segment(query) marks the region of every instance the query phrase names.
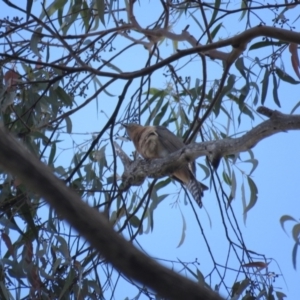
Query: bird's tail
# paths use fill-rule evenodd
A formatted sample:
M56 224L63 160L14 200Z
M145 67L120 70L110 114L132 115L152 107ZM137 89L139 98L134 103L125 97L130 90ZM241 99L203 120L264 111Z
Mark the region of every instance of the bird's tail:
M199 182L195 179L193 177L186 185L186 186L188 190L192 195L195 200L201 209L202 205L202 201L203 191L208 189L208 187L203 184Z

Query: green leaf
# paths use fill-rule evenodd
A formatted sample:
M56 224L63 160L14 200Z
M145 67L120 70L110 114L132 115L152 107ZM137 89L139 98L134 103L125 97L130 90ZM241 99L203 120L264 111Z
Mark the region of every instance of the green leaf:
M243 161L246 163L250 163L252 164L252 168L249 174L250 177L251 175L257 167L258 165L258 160L253 157L253 158Z
M215 27L211 33L211 38L214 39L214 37L215 37L222 26L223 23L218 24L216 27Z
M160 110L161 105L162 106L164 99L164 98L162 95L159 100L158 100L156 105L154 107L152 111L150 107L149 108L150 112L151 111L149 116L148 119L147 119L145 124L148 125L150 124L152 120Z
M68 15L64 18L64 21L61 26L61 29L63 33L63 35L67 35L66 34L70 28L74 23L75 20L77 20L79 14L83 11L81 3L76 3L72 5L71 1ZM61 12L61 8L57 11L62 13L63 13L63 11ZM83 17L83 22L85 25L85 20ZM89 11L88 9L87 12ZM86 12L85 10L84 12ZM87 32L87 29L86 30Z
M267 41L261 41L263 42L258 42L254 44L249 47L249 51L265 47L272 46L281 46L285 43L281 42L277 42Z
M297 81L285 72L282 70L278 68L277 67L275 71L279 78L284 81L292 84L299 84L300 82L300 81Z
M69 0L55 0L50 4L46 10L48 17L51 17L58 9L63 10L63 9L65 5L68 1ZM43 19L46 15L43 9L42 12L40 16L40 19Z
M27 23L30 17L32 7L33 1L34 0L27 0L26 11L27 16L26 18Z
M198 17L196 17L195 18L194 13L190 13L190 11L188 11L188 12L194 21L198 26L200 28L201 32L204 32L205 31L198 19ZM214 10L214 12L218 13L218 12Z
M247 210L246 209L246 201L245 192L244 181L241 186L241 193L242 199L243 211ZM246 224L247 214L246 215L244 212L243 217L244 224Z
M293 114L297 109L300 105L300 100L293 108L290 113L291 114Z
M52 143L51 149L48 161L48 164L49 166L53 166L53 161L55 157L56 151L56 143Z
M159 113L155 118L153 122L153 126L154 125L156 126L160 124L162 118L164 117L167 110L169 106L169 103L166 103L161 109Z
M72 122L69 116L67 116L65 117L67 132L68 134L72 133Z
M292 221L296 222L298 221L294 218L288 215L283 215L280 219L280 223L282 228L285 232L286 233L287 233L284 227L284 223L288 221Z
M72 107L73 102L72 99L68 93L66 93L66 92L62 87L58 86L56 90L57 95L60 100L67 106Z
M274 73L272 73L273 79L273 96L274 102L275 102L277 106L281 107L280 102L278 96L278 86L276 77Z
M227 81L227 85L225 86L224 87L219 98L216 102L214 108L214 112L216 116L218 116L220 111L222 101L223 97L231 92L234 87L236 76L232 74L228 77Z
M198 283L199 283L204 286L205 284L205 278L203 274L198 270L198 269L197 267L197 271Z
M109 0L108 11L108 23L109 23L111 15L112 15L113 9L113 5L115 1L113 0Z
M165 95L165 91L163 90L150 89L149 92L149 94L154 95L151 98L147 100L145 105L142 109L141 112L141 116L147 109L151 110L151 106L154 102L156 99L160 98L161 104L159 101L158 103L159 105L159 102L161 107L162 101ZM148 123L146 122L146 124L150 124ZM157 107L157 105L154 106Z
M97 161L99 165L99 171L100 179L102 178L103 174L104 167L108 167L107 166L106 154L105 153L107 144L106 144L98 150L96 150L92 153L94 158L96 158Z
M76 272L75 271L73 268L70 268L69 271L67 278L63 281L64 283L64 285L61 291L58 299L66 299L70 298L70 292L72 289L73 284L74 286L74 281L77 276Z
M285 297L287 297L284 293L277 291L275 291L275 293L277 297L278 300L284 300Z
M58 247L59 252L60 252L67 261L71 259L70 253L68 245L66 241L62 236L56 235L55 238L56 238L60 245Z
M42 27L38 27L34 32L32 35L30 42L30 47L33 52L36 56L41 57L41 55L38 49L38 44L40 41L42 36L41 33L43 28Z
M183 224L182 225L182 231L180 240L178 245L177 246L178 249L183 243L185 239L186 226L186 222L183 214L182 213L181 209L180 211L181 215Z
M163 188L167 186L171 181L171 180L172 179L168 178L164 180L161 180L156 184L155 185L156 190L158 191L158 190Z
M35 140L38 139L42 139L45 144L49 143L49 138L41 132L36 131L32 131L31 133L30 131L30 136L32 136Z
M6 213L8 215L8 219L4 214L0 219L0 223L3 227L8 228L10 229L19 231L18 225L16 223L13 217L11 216L12 214L8 209Z
M178 49L178 41L176 40L172 40L173 50L174 53L176 53Z
M134 215L135 216L131 216L129 220L130 224L134 227L137 228L139 227L141 222L138 217Z
M21 211L21 215L27 223L30 230L29 229L26 234L31 233L30 231L31 230L33 235L36 240L38 240L38 235L39 227L35 225L34 220L32 216L32 214L34 214L36 213L32 211L32 207L26 202L28 201L24 201L24 202L20 209Z
M112 69L118 72L118 73L122 73L122 70L110 62L106 60L102 59L101 59L104 63L106 65Z
M92 79L94 84L95 90L98 90L97 85L96 87L97 83L100 87L104 86L102 84L97 77L98 76L92 76ZM108 92L107 89L104 89L103 92L107 95L111 97L114 97L115 95ZM98 110L98 104L97 106L97 112ZM98 101L98 98L97 99Z
M227 185L231 186L231 181L228 175L224 170L222 174L223 176L223 178L226 184L229 184Z
M105 1L103 0L96 0L96 6L98 11L98 15L103 25L105 26L105 17L104 19L105 11Z
M292 234L293 238L296 243L299 243L300 231L300 223L299 223L295 225L294 225L292 230Z
M267 93L269 81L269 77L270 73L267 67L266 69L262 83L262 87L261 100L261 104L264 105Z
M232 171L231 187L231 195L232 199L234 199L236 194L236 178L235 173L236 172Z
M249 175L248 177L247 177L250 190L250 199L249 203L245 209L244 212L244 214L248 214L247 213L251 208L253 208L257 201L258 196L257 198L258 191L256 185Z
M245 67L243 57L241 57L236 60L235 65L238 70L245 79L247 79L247 77L245 71Z
M201 180L204 180L208 178L210 174L210 170L207 166L200 163L197 163L200 168L204 171L205 175L205 177Z
M218 14L221 3L221 0L216 0L215 3L212 16L208 26L209 27L213 24Z
M83 177L81 173L80 168L77 168L78 165L80 160L80 155L79 153L75 153L73 157L73 161L76 169L77 169L76 171L79 177L79 178L78 178L73 181L73 183L77 181L78 179L81 183L81 180L79 180Z
M249 278L245 278L245 279L239 282L235 282L232 288L232 297L235 298L237 297L235 296L240 296L250 284L251 282Z
M240 17L239 20L240 21L244 18L248 10L247 8L248 8L247 2L245 1L241 1L241 4L242 12Z
M83 1L82 5L82 9L79 12L82 18L84 27L85 27L85 32L87 33L90 28L89 24L91 17L90 10L87 3L85 2L87 1Z
M299 245L299 242L296 242L294 245L292 252L292 260L294 269L296 270L297 264L297 253Z

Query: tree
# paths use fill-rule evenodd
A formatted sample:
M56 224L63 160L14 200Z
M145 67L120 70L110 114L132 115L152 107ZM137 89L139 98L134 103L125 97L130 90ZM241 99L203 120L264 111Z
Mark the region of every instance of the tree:
M210 4L199 1L166 1L146 3L133 1L53 1L39 5L29 0L24 7L2 0L12 16L1 19L2 37L2 56L1 117L5 130L1 129L1 208L2 240L6 248L2 259L1 294L2 299L104 299L125 297L159 298L160 296L192 299L202 292L202 299L218 299L216 292L229 299L242 299L282 299L286 296L273 284L280 274L275 272L272 260L248 247L234 206L236 202L242 203L244 220L259 200L258 193L261 183L253 179L259 161L252 148L261 141L279 132L300 129L300 115L294 114L300 105L294 100L292 112L287 113L281 90L300 83L298 48L300 36L293 24L298 22L298 2L269 4L242 1L238 9L233 3L223 4L220 0ZM119 239L120 235L144 251L149 252L140 241L145 235L150 241L156 218L166 201L171 201L181 216L182 231L178 246L184 247L188 218L184 209L185 203L198 227L194 239L202 242L201 257L175 260L161 256L158 261L166 259L173 270L201 284L196 284L162 268ZM187 146L163 159L143 160L132 154L133 146L127 140L123 126L124 122L166 126L185 141ZM197 176L207 182L211 189L204 197L214 196L223 237L216 236L215 242L209 239L199 212L187 191L169 177L170 171L196 158L198 167ZM283 227L287 221L295 221L292 231L295 244L292 257L296 269L300 228L296 217L283 214L280 222ZM59 180L55 179L33 156L48 166ZM74 192L95 209L91 210L77 199ZM28 149L16 143L11 134ZM221 248L223 257L215 254ZM213 213L207 210L207 220ZM98 219L97 209L102 212ZM118 234L111 232L110 225ZM278 112L275 107L284 107ZM63 218L70 222L70 228ZM167 216L171 213L164 208Z

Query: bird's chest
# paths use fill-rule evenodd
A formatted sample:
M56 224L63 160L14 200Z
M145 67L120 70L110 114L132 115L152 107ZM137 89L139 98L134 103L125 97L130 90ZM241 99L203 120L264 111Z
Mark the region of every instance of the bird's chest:
M157 135L151 135L146 138L145 137L143 148L143 153L141 153L143 157L148 159L155 158L162 158L168 155L168 151L164 148Z

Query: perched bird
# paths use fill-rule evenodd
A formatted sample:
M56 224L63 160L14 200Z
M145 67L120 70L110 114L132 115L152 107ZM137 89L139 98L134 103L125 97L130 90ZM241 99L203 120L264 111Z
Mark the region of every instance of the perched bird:
M163 158L169 154L177 151L185 146L181 139L175 135L165 127L161 126L142 126L138 124L130 123L128 124L122 124L125 128L129 137L132 141L138 153L146 159ZM203 190L207 190L209 188L195 179L195 162L191 162L177 170L171 176L176 179L186 186L200 207L202 207L201 197L203 196Z

